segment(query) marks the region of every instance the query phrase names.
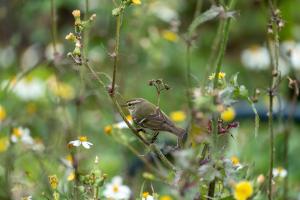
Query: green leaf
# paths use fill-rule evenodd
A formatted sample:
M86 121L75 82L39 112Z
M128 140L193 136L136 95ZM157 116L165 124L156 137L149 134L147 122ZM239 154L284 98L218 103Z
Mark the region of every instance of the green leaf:
M221 12L224 12L224 8L221 6L212 6L211 8L195 18L191 24L188 29L188 33L190 37L192 33L193 33L198 26L205 22L213 19L218 16Z
M248 97L248 103L250 104L253 111L255 115L255 132L254 130L255 137L256 139L258 132L260 119L257 111L255 105L252 100Z

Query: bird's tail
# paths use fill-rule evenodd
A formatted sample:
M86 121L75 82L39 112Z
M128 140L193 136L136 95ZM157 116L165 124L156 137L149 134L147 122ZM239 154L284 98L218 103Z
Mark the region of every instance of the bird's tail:
M182 128L174 126L175 127L170 128L173 129L169 131L171 132L177 136L178 138L178 142L181 147L183 147L183 145L186 141L188 137L188 131Z

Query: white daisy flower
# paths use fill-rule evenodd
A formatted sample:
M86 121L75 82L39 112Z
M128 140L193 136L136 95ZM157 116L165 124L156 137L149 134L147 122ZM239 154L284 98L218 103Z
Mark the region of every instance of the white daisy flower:
M270 64L270 57L267 48L255 45L252 46L244 50L243 51L241 55L241 61L244 66L250 69L259 70L263 70L268 68Z
M154 197L151 195L149 195L149 192L143 192L142 196L142 200L154 200Z
M296 44L295 48L292 49L291 52L290 58L292 67L297 70L300 70L300 43Z
M287 59L290 63L292 67L296 70L300 70L300 43L296 43L296 42L292 40L289 40L282 42L280 48L281 52L285 59Z
M129 187L125 185L122 184L122 178L119 176L117 176L112 179L111 183L108 183L105 187L103 195L106 196L104 197L110 199L115 200L126 200L130 198L131 192Z
M73 146L78 147L82 145L84 148L89 149L90 149L90 148L93 144L90 142L88 140L86 136L80 136L79 135L78 140L70 141L69 144Z
M150 5L150 12L157 17L162 20L168 23L172 22L172 21L180 19L179 18L177 12L173 9L167 4L162 2L155 2Z
M13 82L11 86L13 89L12 91L21 99L25 101L31 100L35 100L44 96L45 92L45 84L42 80L34 78L35 79L23 79L14 84ZM6 80L4 84L3 82L4 87L7 83L7 81Z
M11 135L11 141L14 143L16 143L20 141L25 144L29 145L33 145L34 144L34 140L33 139L30 135L30 130L27 128L19 127L17 128L13 128L13 131Z
M285 178L287 175L287 170L281 167L276 167L278 168L274 168L272 171L274 179L276 177Z

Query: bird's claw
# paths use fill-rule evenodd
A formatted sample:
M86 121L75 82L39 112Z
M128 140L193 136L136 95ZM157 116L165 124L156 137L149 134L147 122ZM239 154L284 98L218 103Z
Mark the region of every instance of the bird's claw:
M141 132L145 133L146 132L145 129L141 128L139 128L138 127L137 132Z
M152 144L156 141L159 134L159 132L155 132L154 136L152 137L150 143Z

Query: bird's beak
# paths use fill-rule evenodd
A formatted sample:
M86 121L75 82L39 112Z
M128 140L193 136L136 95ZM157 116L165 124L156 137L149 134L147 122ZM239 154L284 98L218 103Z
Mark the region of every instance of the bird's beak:
M127 107L127 104L121 104L121 107Z

